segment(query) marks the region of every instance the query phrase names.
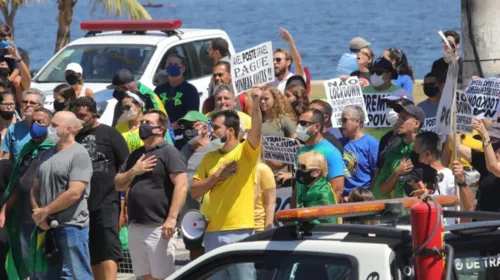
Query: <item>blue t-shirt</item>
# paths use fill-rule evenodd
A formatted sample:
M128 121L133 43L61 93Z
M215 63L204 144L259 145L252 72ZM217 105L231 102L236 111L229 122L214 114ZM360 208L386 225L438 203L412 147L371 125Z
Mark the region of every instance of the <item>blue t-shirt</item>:
M357 70L359 70L359 66L357 64L357 56L355 52L351 52L343 54L338 63L336 71L336 77L338 77L341 75L348 75L348 76L353 72Z
M398 75L398 79L394 80L392 80L394 84L402 88L407 92L412 94L413 92L413 81L409 75Z
M300 148L297 154L297 158L301 153L315 151L321 153L325 158L328 167L328 171L326 179L329 180L344 175L344 163L340 151L333 145L325 139L312 146L304 146Z
M419 107L424 111L425 116L426 120L428 118L435 118L437 114L437 111L439 106L439 102L434 104L430 103L428 99L427 99L416 105Z
M345 177L344 191L349 193L353 189L357 187L369 188L377 166L377 160L379 145L379 141L370 135L365 133L361 138L353 141L346 137L343 137L339 139L344 146L344 165L345 163L349 176Z
M2 142L1 147L2 151L6 152L11 154L11 161L16 162L18 156L23 146L31 140L30 129L22 120L18 122L9 126L3 141Z

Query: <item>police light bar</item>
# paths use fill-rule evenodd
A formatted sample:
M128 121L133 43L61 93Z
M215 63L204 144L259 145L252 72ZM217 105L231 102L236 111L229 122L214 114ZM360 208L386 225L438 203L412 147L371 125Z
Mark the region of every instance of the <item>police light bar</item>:
M422 202L422 199L417 197L409 197L411 198L393 199L381 200L340 204L314 207L282 210L276 213L276 220L281 222L288 221L298 221L300 220L304 221L317 219L325 217L333 217L352 216L356 214L367 214L365 215L381 213L386 209L386 204L391 203L398 202L402 203L404 209L409 209L414 205ZM448 195L440 195L438 196L433 196L433 199L442 206L453 206L458 204L458 200L456 196Z
M80 25L81 29L89 32L112 31L151 31L155 30L162 31L174 31L175 29L179 29L182 25L182 21L178 19L171 20L97 20L83 21Z

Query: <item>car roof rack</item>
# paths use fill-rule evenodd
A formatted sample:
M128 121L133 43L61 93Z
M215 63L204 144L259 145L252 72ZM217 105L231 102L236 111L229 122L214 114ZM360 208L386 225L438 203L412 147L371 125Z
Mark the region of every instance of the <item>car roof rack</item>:
M105 31L120 31L124 34L128 34L145 35L147 31L160 31L164 33L168 36L178 35L178 33L183 33L179 29L182 25L182 21L178 19L174 19L170 20L96 20L82 21L80 25L81 30L87 31L85 37L94 36Z

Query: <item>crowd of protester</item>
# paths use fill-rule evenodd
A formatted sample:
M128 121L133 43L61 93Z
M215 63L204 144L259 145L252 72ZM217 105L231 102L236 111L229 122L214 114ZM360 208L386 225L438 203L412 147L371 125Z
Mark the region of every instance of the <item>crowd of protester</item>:
M82 66L70 62L65 71L66 83L54 87L54 108L44 108L45 96L41 91L30 87L30 75L26 61L12 42L7 48L8 54L0 58L0 126L1 132L0 189L2 197L0 216L0 263L4 264L8 253L19 279L115 279L124 244L120 238L124 231L128 232L127 244L131 257L134 274L149 279L163 279L175 270L175 240L179 234L179 222L188 210L199 209L208 222L203 240L182 239L192 261L209 251L273 227L277 187L292 186L290 207L297 208L389 198L400 198L425 194L459 196L459 209L500 211L496 198L500 176L500 124L479 120L473 122L474 135L443 138L434 132L422 131L425 119L435 117L443 89L448 65L451 59L458 59L459 37L455 30L444 33L452 45L452 53L444 46L444 56L433 63L431 70L424 78L423 89L428 98L419 104L414 103L413 92L415 80L405 51L390 47L377 57L365 39L358 37L350 41L350 52L343 55L338 64L337 73L339 78L358 77L364 94L386 93L388 128L365 128L366 114L361 106L346 106L342 111L340 128L332 127L332 106L324 99L310 100L310 80L292 36L281 28L281 37L290 49L279 48L274 51L275 81L267 85L256 86L248 92L238 94L232 87L228 43L222 39L213 40L208 52L214 63L212 79L208 87L211 96L202 104L197 89L183 78L188 66L181 55L170 55L166 60L167 78L153 90L142 84L126 69L114 73L108 87L117 101L111 126L100 123L94 94L84 83ZM297 139L301 144L294 166L263 159L262 136L277 136ZM255 272L252 266L243 264L218 272L220 279L252 279ZM0 37L3 41L11 40L8 26L1 26ZM474 166L481 175L479 182L471 180L469 175ZM468 145L464 138L483 141L479 148ZM338 223L337 218L323 218L314 223ZM462 158L451 160L451 148L456 148ZM472 188L478 185L477 206ZM6 279L6 268L1 268L0 279ZM350 218L344 222L357 223ZM456 223L448 218L445 223Z

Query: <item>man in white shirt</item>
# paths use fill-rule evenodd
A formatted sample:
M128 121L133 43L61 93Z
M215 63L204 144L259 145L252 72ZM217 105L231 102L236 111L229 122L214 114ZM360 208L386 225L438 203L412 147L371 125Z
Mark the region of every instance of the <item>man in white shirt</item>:
M443 166L440 160L442 151L442 143L439 135L433 132L428 131L417 134L413 149L419 156L419 161L423 164L428 165L436 170L438 175L438 189L436 190L436 194L441 195L457 195L455 189L455 178L453 173L450 169ZM472 190L465 184L461 184L459 180L459 191L458 195L459 203L459 209L466 211L472 211L474 210ZM455 224L455 218L446 218L444 222L447 224ZM457 207L445 207L445 210L455 210Z
M290 49L290 52L282 48L279 48L274 51L273 60L275 71L276 80L272 82L271 81L270 85L279 89L282 94L284 94L286 85L288 79L296 74L302 76L306 80L304 69L302 63L301 57L299 52L290 33L284 28L280 28L280 36L288 45ZM295 63L295 74L290 71L292 63Z

